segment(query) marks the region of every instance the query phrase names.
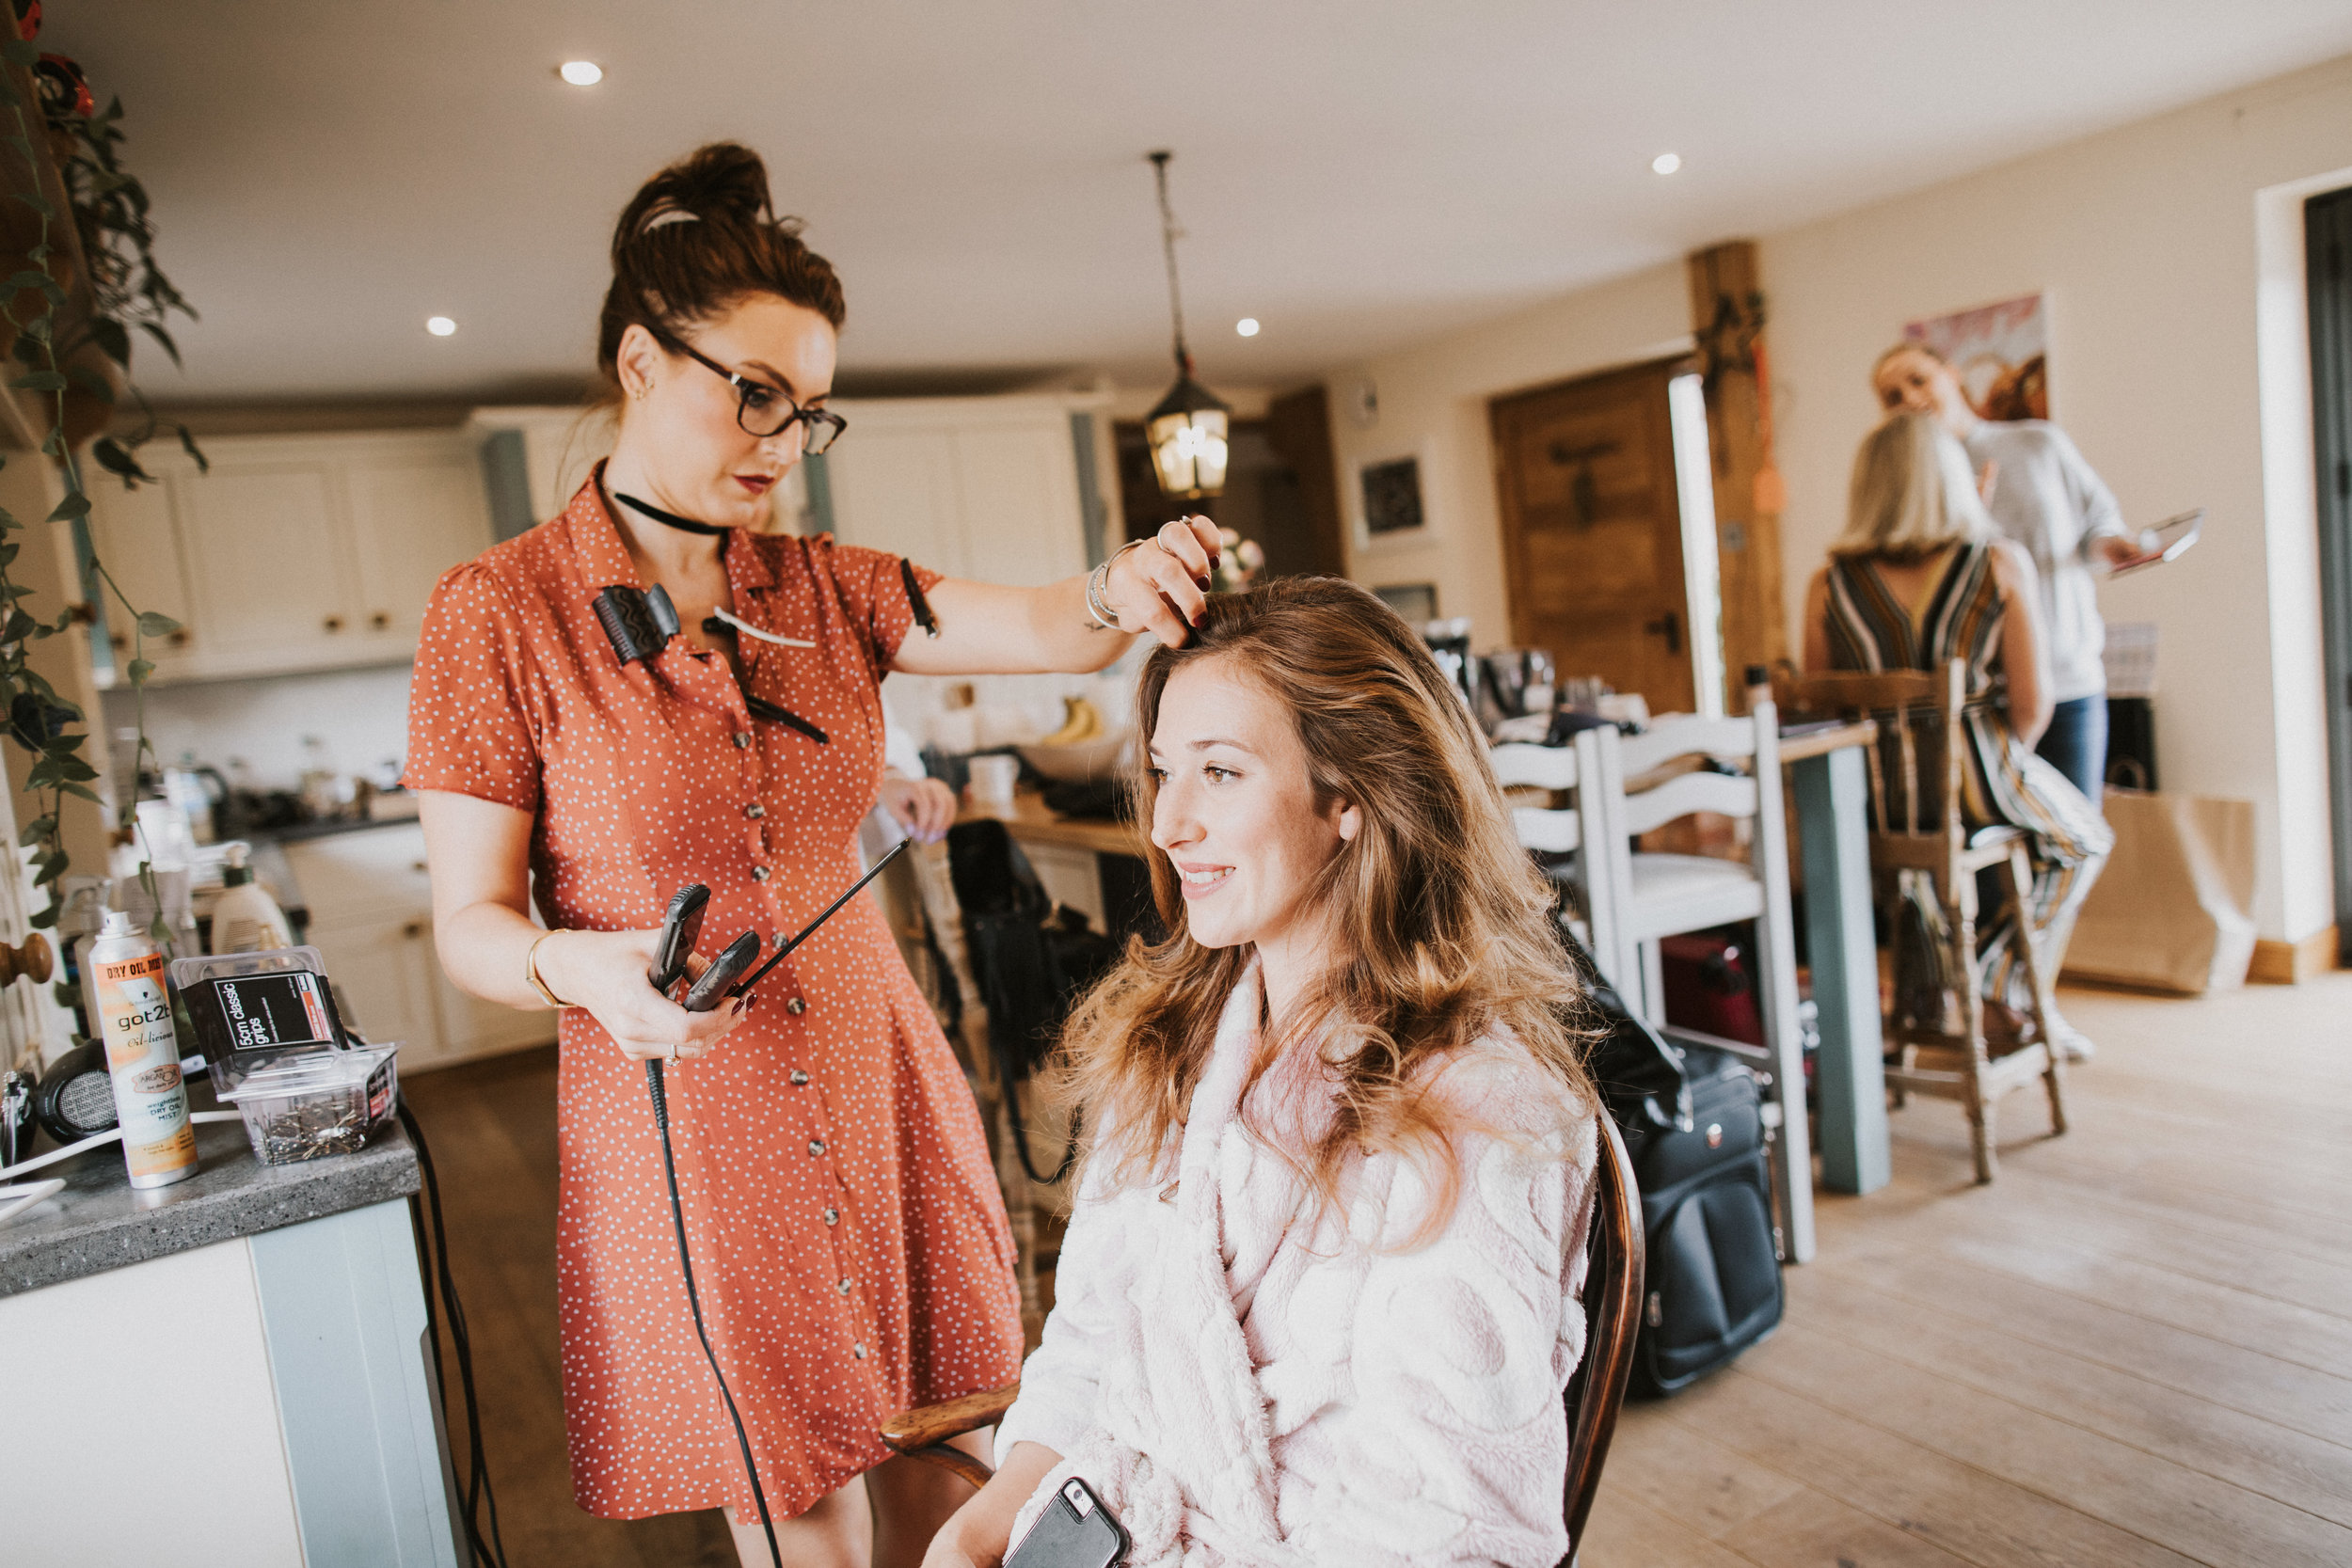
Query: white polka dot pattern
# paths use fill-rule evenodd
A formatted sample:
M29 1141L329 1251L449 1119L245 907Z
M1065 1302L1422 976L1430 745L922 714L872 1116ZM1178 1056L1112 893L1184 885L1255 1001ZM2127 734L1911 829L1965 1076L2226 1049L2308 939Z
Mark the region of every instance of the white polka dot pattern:
M730 533L723 549L738 614L753 626L817 642L803 651L744 638L742 689L724 660L676 640L653 661L621 666L591 609L597 591L640 581L591 481L562 515L445 575L428 610L412 688L407 784L532 810L534 891L549 927L621 929L655 927L678 885L709 884L705 956L751 927L770 947L818 913L859 871L854 832L876 797L883 744L879 683L912 620L896 556L813 540ZM1022 1346L1009 1233L977 1112L958 1065L870 900L856 899L763 983L751 1016L706 1058L667 1069L674 1142L697 1282L713 1342L749 1429L771 1508L788 1517L887 1456L875 1433L888 1414L1012 1381ZM691 1332L644 1072L585 1012L566 1011L561 1024L559 1278L563 1365L574 1494L591 1514L624 1518L753 1501L730 1424ZM828 743L749 716L743 689L817 724Z

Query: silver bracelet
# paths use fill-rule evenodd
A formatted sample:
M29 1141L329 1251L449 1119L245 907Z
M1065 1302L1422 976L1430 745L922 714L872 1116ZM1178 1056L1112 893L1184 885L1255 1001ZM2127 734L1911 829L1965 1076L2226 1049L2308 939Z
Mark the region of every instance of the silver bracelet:
M1086 580L1086 598L1089 614L1095 624L1095 628L1116 632L1123 630L1118 615L1111 610L1103 597L1111 566L1125 553L1150 541L1130 541L1092 571Z

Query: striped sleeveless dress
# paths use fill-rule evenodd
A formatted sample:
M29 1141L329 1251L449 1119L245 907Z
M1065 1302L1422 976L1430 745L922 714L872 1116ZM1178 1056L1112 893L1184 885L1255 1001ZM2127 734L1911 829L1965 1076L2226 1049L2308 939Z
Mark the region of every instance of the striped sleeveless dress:
M1955 657L1966 663L1967 682L1963 731L1969 752L1963 768L1963 819L1970 830L2005 825L2025 831L2034 876L2026 913L2037 935L2052 934L2044 948L2053 977L2074 917L2113 845L2112 832L2094 804L2011 731L2007 713L2005 682L1995 668L2006 608L1992 571L1992 546L1980 543L1954 547L1931 596L1916 612L1894 594L1869 557L1834 558L1828 572L1827 630L1833 669L1868 673L1939 669ZM2014 927L1998 898L1983 897L1979 949L1988 958L1983 992L2022 1010L2031 1004L2031 987L2014 942ZM1882 736L1888 820L1905 821L1909 813L1894 736ZM1920 778L1942 778L1942 730L1931 718L1914 722Z

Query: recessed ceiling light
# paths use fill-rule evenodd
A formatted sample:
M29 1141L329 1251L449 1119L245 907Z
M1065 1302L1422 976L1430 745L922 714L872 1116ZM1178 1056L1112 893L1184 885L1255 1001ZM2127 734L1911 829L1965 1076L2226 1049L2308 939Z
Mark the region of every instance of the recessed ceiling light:
M435 336L445 338L453 335L457 329L457 325L452 318L437 315L428 318L425 324L427 331Z
M1651 166L1654 172L1661 175L1671 175L1680 168L1682 161L1678 154L1669 151L1658 155L1653 161Z
M1260 324L1256 318L1245 317L1237 322L1235 330L1240 337L1248 338L1258 335L1261 329Z
M559 69L559 74L565 83L578 87L590 87L600 83L604 74L600 67L594 62L585 60L570 60L563 63Z

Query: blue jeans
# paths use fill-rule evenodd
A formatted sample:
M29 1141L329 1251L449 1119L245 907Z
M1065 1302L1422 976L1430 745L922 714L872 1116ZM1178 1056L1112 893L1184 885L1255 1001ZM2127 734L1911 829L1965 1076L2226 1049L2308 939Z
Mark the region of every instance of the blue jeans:
M2102 801L2108 733L2106 700L2103 694L2057 703L2050 724L2037 745L2037 752L2065 775L2095 807Z

